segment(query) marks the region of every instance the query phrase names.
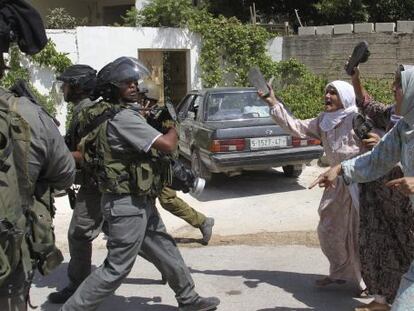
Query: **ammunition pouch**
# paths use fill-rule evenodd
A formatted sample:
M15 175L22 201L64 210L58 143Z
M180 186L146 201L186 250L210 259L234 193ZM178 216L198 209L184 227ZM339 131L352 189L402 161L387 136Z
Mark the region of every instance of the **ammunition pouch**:
M20 261L20 251L22 242L24 237L23 231L16 229L11 223L4 219L0 221L0 286L7 278L11 272L15 270Z
M56 248L54 230L52 218L52 212L53 206L51 201L49 200L44 201L40 199L36 199L32 207L27 212L27 216L29 227L29 232L27 241L31 255L31 258L34 259L41 274L43 275L47 275L63 261L63 256L59 249ZM49 191L44 195L50 196Z

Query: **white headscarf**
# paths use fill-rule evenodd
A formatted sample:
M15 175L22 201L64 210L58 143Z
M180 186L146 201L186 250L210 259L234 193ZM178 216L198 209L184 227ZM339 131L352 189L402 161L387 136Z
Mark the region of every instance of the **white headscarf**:
M405 70L401 72L401 77L403 96L403 100L401 108L401 115L404 121L409 125L411 129L414 129L414 69L408 69L410 70Z
M350 114L358 111L356 105L355 94L353 86L349 83L344 81L336 80L326 85L325 91L329 86L334 87L337 91L339 97L344 108L337 110L333 112L325 112L323 115L319 125L322 130L326 132L331 130L341 122L343 118Z

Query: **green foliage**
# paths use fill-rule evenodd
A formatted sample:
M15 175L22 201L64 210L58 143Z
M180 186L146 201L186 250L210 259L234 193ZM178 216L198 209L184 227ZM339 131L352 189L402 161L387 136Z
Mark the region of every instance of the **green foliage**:
M281 99L297 118L302 119L306 119L314 117L323 110L323 95L327 80L315 75L306 68L306 66L293 59L289 59L291 60L278 62L274 73L275 79L273 83L273 87L277 96Z
M27 69L22 67L20 63L21 57L21 53L17 45L13 45L9 50L9 60L8 65L10 68L10 70L6 71L6 75L0 81L0 85L6 88L10 88L16 81L20 79L25 81L29 81L29 73Z
M124 16L121 16L122 22L122 24L115 23L114 26L121 26L130 27L134 27L140 24L140 17L139 12L134 5L130 10L128 10Z
M395 102L392 90L392 84L393 80L391 79L386 80L388 79L368 78L370 79L364 79L363 84L364 87L371 96L377 101L386 104L390 104Z
M355 22L363 22L368 20L368 14L366 10L366 6L363 4L363 0L320 0L315 6L321 16L319 17L323 22L325 24L333 24Z
M268 21L272 19L277 22L281 23L287 21L296 29L298 24L294 11L297 9L303 25L323 25L332 24L370 21L371 22L394 22L398 20L413 20L414 0L294 0L205 0L209 11L215 16L223 15L227 17L235 16L242 21L250 21L250 7L255 3L257 14L262 20Z
M29 70L21 65L21 60L23 56L16 44L9 49L9 59L8 64L10 68L6 73L5 77L0 80L0 85L6 88L9 88L15 84L19 80L29 81L30 77ZM65 54L59 53L56 50L53 42L50 40L44 50L36 55L27 57L39 66L46 66L60 73L72 64ZM27 83L38 103L42 105L51 115L56 115L56 110L55 103L52 97L40 94L36 88L31 83Z
M53 9L49 9L49 13L46 16L46 28L51 29L72 29L78 26L84 26L88 24L87 18L79 19L72 16L67 12L65 8L55 8Z
M138 15L138 24L143 26L160 27L182 27L187 25L187 21L193 19L194 15L198 15L203 9L199 10L195 9L192 5L191 0L153 0L141 10Z
M225 86L230 79L232 84L241 86L247 85L247 73L249 68L254 65L259 66L265 74L269 74L274 66L269 56L266 55L266 44L272 35L264 29L241 23L238 19L221 16L215 18L202 6L194 7L190 0L154 0L139 12L140 25L158 27L162 26L173 27L186 27L202 36L202 45L200 59L204 87Z
M70 60L66 55L68 53L63 53L57 52L55 43L49 39L47 44L42 51L35 55L31 56L31 59L36 63L41 66L46 66L59 73L63 72L64 70L72 64Z

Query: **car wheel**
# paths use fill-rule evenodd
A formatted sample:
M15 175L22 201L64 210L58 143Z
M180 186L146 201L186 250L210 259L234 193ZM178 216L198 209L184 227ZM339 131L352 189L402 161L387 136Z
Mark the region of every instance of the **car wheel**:
M206 181L210 181L212 177L212 173L208 171L208 168L202 163L200 155L198 151L194 150L192 153L191 158L191 167L197 176L202 178L206 180Z
M281 167L283 168L284 175L287 177L299 177L303 170L303 166L301 165L289 165Z

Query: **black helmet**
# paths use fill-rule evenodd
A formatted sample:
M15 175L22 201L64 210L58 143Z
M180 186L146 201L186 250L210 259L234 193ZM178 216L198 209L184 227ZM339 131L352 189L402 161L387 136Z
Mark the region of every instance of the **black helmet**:
M98 85L104 85L111 84L119 87L119 83L125 81L137 81L146 77L150 74L148 70L138 59L131 57L121 57L108 64L101 69L98 74Z
M57 77L57 80L67 83L73 87L77 87L81 90L87 92L91 92L95 88L96 84L96 71L91 67L87 65L77 64L78 65L73 65L67 68L61 75Z
M114 93L115 93L114 88L119 88L121 82L126 81L137 81L142 79L150 75L148 70L138 59L131 57L121 57L106 65L98 72L97 79L97 85L94 94L96 98L102 96L106 100L112 98Z

